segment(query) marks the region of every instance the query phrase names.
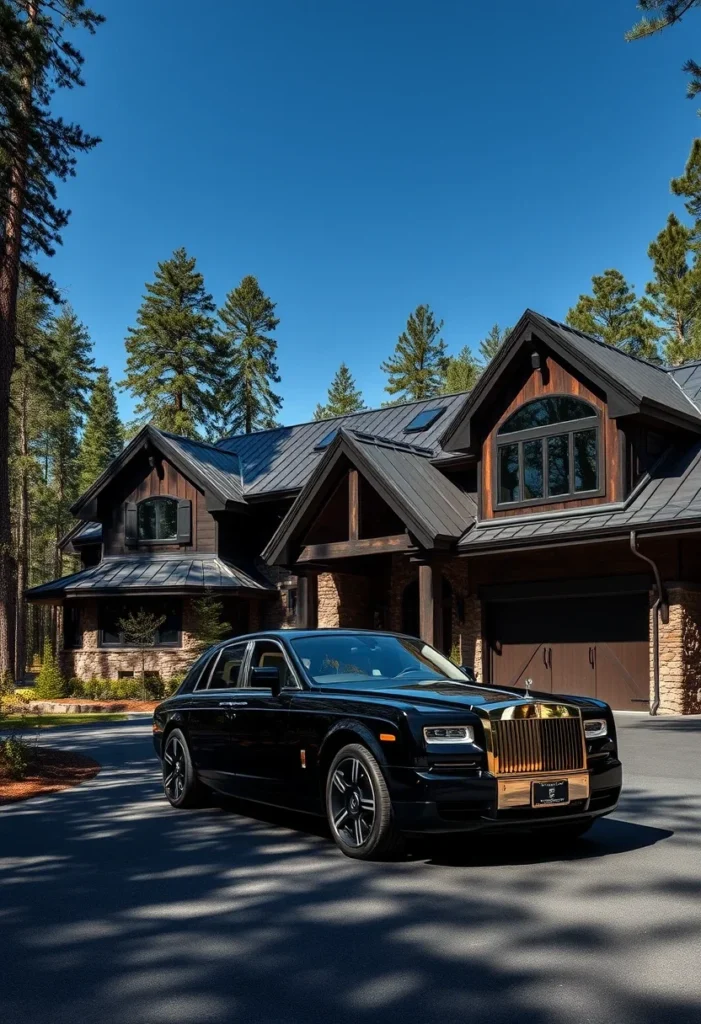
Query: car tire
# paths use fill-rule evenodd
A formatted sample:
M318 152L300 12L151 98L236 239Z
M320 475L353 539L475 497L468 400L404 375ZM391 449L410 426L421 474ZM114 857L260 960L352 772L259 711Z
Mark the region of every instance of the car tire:
M164 794L174 808L191 808L201 806L205 803L208 795L206 788L197 778L186 738L181 730L176 728L169 732L164 743L162 763Z
M403 838L395 823L389 792L379 764L369 749L359 742L344 746L335 756L328 771L326 783L326 812L333 839L344 854L357 860L387 859L399 856L404 848Z

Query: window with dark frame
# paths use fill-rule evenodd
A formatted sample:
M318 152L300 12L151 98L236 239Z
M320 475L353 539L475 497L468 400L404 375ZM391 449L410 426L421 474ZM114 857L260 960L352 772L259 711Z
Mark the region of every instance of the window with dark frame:
M63 627L64 649L69 650L81 649L83 645L83 640L80 616L80 610L79 606L66 603L64 606L63 613Z
M134 600L130 601L109 600L98 603L99 647L109 647L120 648L125 646L123 633L119 625L119 620L127 617L130 612L135 613L142 608L159 616L165 615L165 621L156 632L154 647L181 647L182 612L180 602L172 600L168 603L162 601Z
M141 501L137 507L137 522L138 540L143 541L161 541L178 540L178 499L163 497L155 497Z
M597 410L587 402L571 396L549 396L526 403L509 416L498 429L496 445L497 507L521 506L598 493L600 488L599 416Z

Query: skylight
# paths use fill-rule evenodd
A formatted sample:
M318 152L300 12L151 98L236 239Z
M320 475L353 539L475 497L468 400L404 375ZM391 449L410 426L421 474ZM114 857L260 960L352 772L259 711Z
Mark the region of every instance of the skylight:
M426 430L435 423L445 410L444 406L438 408L426 409L418 413L404 428L404 432L420 432Z
M335 428L323 437L319 443L315 446L314 450L319 451L323 450L329 446L333 441L336 437L339 429Z

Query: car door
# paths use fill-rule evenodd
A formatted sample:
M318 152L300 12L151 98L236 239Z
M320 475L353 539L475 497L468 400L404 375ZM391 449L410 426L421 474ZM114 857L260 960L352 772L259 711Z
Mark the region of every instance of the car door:
M285 777L284 762L284 743L291 695L299 688L299 681L281 642L270 638L252 641L252 649L247 663L243 687L238 690L237 697L241 698L242 705L236 708L236 716L231 723L237 779L237 792L242 796L284 806L290 804L286 793L289 787L289 779ZM258 667L278 666L281 674L281 694L275 698L270 688L253 685L252 670Z
M244 676L249 646L249 641L228 644L216 653L207 669L202 673L190 699L187 714L187 726L191 752L196 769L203 780L214 788L226 793L235 793L236 752L232 743L232 724L236 710L238 688Z

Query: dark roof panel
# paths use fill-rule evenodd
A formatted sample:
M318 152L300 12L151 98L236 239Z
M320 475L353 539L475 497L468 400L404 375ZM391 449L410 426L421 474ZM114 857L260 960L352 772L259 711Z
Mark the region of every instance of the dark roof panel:
M600 506L600 510L587 513L541 513L532 516L522 515L508 519L483 521L467 531L460 541L459 548L463 550L513 546L529 542L542 542L552 538L576 538L594 534L623 533L630 530L666 524L673 525L690 525L695 521L701 522L701 438L687 450L670 452L658 465L647 482L638 490L624 506L614 507Z
M243 482L243 491L246 498L281 491L294 491L302 488L318 465L324 453L315 448L329 433L342 427L392 440L406 440L405 427L422 411L433 408L446 409L444 413L421 434L421 445L434 455L440 452L440 438L466 399L465 393L354 413L348 416L269 430L247 435L236 435L222 440L218 446L221 450L235 452L239 457Z
M27 600L44 600L63 596L74 597L103 594L139 592L155 588L180 592L212 589L232 591L241 589L274 590L274 586L255 568L243 568L215 556L173 555L110 557L102 560L99 564L72 575L31 588L26 592Z

